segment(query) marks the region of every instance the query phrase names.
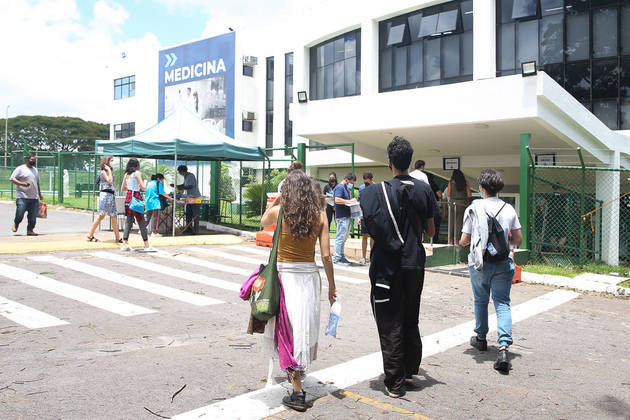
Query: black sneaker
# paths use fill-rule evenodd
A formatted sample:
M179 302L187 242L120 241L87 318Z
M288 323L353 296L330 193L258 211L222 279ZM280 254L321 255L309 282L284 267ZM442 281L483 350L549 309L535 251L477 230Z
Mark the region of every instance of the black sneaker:
M470 345L475 348L481 351L486 351L487 349L487 340L482 340L480 339L476 336L472 336L470 339Z
M495 369L503 373L508 373L510 368L510 364L508 354L508 350L506 349L502 349L498 351L498 355L497 360L494 364L494 369Z
M305 391L299 392L293 391L291 395L285 396L282 401L283 405L284 405L297 411L303 412L306 411L307 407L305 400L306 395Z
M386 390L389 397L394 398L399 398L405 395L405 391L402 389L391 389L387 387L386 386Z

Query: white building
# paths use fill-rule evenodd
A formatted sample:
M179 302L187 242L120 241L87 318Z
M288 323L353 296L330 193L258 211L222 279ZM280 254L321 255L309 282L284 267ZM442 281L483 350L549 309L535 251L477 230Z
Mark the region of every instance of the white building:
M451 172L443 169L444 158L459 158L459 167L472 182L482 168L493 167L503 172L507 193L519 194L520 134L530 133L532 149L558 150L581 147L588 165L630 167L630 0L459 0L447 2L410 0L395 0L387 2L363 2L359 8L344 2L327 2L317 14L309 8L294 26L300 29L269 28L270 32L283 30L280 42L264 43L265 33L248 34L247 28L235 28L234 67L233 136L242 143L273 148L313 141L325 144L354 143L358 166L372 167L378 181L389 175L384 163L386 145L395 134L405 136L412 144L418 157L427 161L427 170L448 178ZM157 122L158 68L164 71L163 52L151 51L154 66L137 66L139 60L147 60L145 54L118 59L112 79L135 75L136 97L112 101L112 127L122 128L120 124L134 122L138 132ZM349 154L337 151L308 153L307 164L322 179L332 167L349 168ZM537 63L538 73L530 77L521 76L521 64L533 61ZM307 92L308 102L297 103L297 92ZM570 163L559 152L556 164ZM259 40L250 48L251 39ZM121 130L112 130L112 138Z

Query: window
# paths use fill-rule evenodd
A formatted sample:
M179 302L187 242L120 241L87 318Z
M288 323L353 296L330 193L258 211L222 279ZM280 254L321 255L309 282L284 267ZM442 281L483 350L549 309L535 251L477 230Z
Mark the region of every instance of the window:
M135 135L135 122L129 122L131 123L114 124L114 139L120 139L130 137Z
M389 35L387 43L388 46L397 46L404 43L406 34L408 39L409 37L408 30L406 24L400 24L402 25L392 26L389 31Z
M247 132L252 132L253 130L253 121L249 120L242 120L242 131Z
M253 77L254 75L254 67L252 66L243 65L243 74L244 76Z
M285 146L292 147L292 122L289 118L289 106L293 101L293 52L285 54L285 84L284 107L284 142Z
M379 24L379 92L423 87L472 80L473 58L473 15L472 0L455 1L419 10L384 21ZM409 40L398 44L391 41L400 41L400 37L393 38L392 30L401 26L410 32Z
M274 57L266 57L266 115L265 148L273 148L273 113L274 91ZM267 153L271 155L272 151Z
M114 80L114 99L116 100L135 96L135 75L125 77Z
M356 30L310 48L310 100L316 100L356 95L360 94L360 30ZM403 41L406 29L402 24ZM394 33L391 37L397 37L398 33Z
M630 70L630 6L627 1L609 0L497 0L497 76L520 73L520 65L523 61L536 60L538 66L563 87L610 128L619 129L629 126ZM537 15L532 14L535 7Z

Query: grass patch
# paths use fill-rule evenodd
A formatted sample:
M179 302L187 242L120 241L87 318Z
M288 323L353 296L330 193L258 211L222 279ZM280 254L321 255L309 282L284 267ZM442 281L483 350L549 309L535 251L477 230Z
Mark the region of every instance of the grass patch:
M572 278L581 274L586 273L602 274L606 275L612 273L616 273L622 277L630 277L630 267L626 266L614 266L598 263L589 263L582 266L573 265L565 266L556 266L545 264L527 264L522 267L523 271L539 274L559 275Z
M627 281L624 281L618 284L619 286L627 288L630 288L630 280L625 280Z

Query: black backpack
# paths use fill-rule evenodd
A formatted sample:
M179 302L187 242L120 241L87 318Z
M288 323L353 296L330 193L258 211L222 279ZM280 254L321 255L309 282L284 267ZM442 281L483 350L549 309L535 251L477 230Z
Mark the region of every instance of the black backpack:
M488 235L487 246L484 252L483 257L484 261L495 262L503 261L508 258L510 252L509 245L505 238L504 231L502 227L496 218L503 209L507 203L504 203L500 210L493 216L486 214L488 218Z
M400 215L400 208L396 194L392 189L392 185L387 182L378 183L373 185L369 188L364 189L361 196L361 206L365 225L370 236L375 242L375 246L379 247L388 253L393 254L401 251L404 243L401 232L402 226Z

